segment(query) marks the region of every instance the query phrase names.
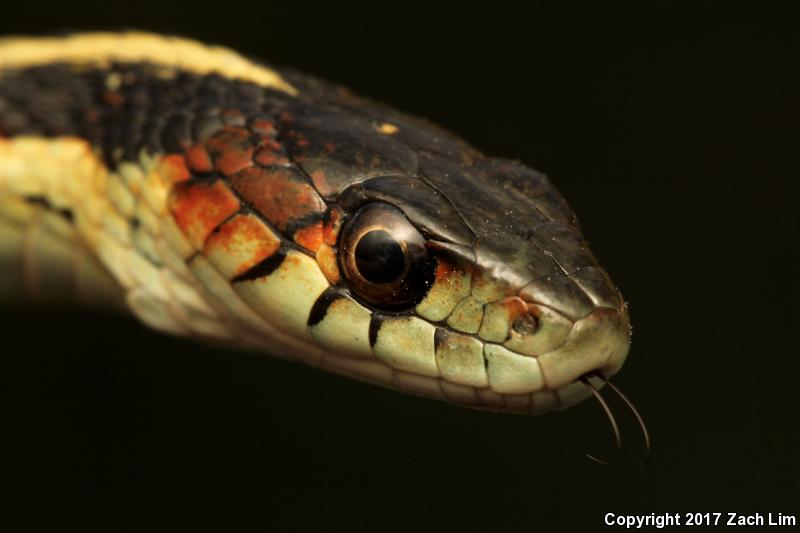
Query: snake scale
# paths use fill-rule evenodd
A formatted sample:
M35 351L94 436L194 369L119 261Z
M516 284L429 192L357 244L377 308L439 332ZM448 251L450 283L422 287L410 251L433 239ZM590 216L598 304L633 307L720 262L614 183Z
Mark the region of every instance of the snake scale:
M541 413L570 406L585 398L620 369L629 351L630 329L626 303L588 248L574 214L546 176L516 161L485 156L454 135L434 125L357 96L343 88L294 71L251 61L232 51L181 38L123 31L34 38L10 37L0 41L0 297L6 302L68 302L125 309L149 326L168 333L271 354L397 390L470 407L509 412Z

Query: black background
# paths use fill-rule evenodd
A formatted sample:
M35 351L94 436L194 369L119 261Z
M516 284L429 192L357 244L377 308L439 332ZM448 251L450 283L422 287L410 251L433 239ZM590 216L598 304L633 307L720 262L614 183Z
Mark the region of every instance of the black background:
M630 359L615 381L634 399L650 425L655 445L647 466L602 467L585 459L584 452L607 452L611 435L597 406L590 401L560 413L533 418L470 411L371 387L274 359L212 349L154 334L126 319L71 312L4 311L0 320L2 380L0 480L9 494L0 501L11 530L59 531L92 527L156 529L434 531L600 531L605 513L700 512L779 512L800 515L800 430L798 426L797 198L798 48L794 40L796 13L762 7L738 10L727 3L672 3L509 5L410 6L400 2L321 6L285 1L256 3L99 2L5 6L1 33L37 33L67 29L137 28L176 33L218 43L345 84L359 92L436 121L488 153L517 158L549 174L577 212L596 254L628 299L635 333ZM622 418L628 444L634 452L639 441L629 417Z

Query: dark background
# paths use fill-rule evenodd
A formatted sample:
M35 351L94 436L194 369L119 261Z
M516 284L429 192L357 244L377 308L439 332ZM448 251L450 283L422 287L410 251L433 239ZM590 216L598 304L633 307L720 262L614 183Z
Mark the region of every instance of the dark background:
M610 432L594 402L535 418L470 411L371 387L274 359L216 350L154 334L126 319L71 312L3 311L0 322L2 379L0 477L8 495L0 501L11 530L59 531L92 527L160 529L408 531L599 531L605 513L700 512L779 512L800 515L800 431L798 427L797 196L798 52L794 13L761 6L739 10L726 3L550 4L521 8L488 3L479 6L413 7L401 2L321 6L285 1L255 3L86 2L50 5L21 1L0 22L1 33L36 33L67 29L137 28L176 33L222 44L345 84L359 92L436 121L488 153L517 158L549 174L577 212L596 254L628 299L635 332L630 359L615 381L635 400L649 424L655 443L647 467L595 465L582 454L608 452ZM629 417L618 408L632 454L641 441Z

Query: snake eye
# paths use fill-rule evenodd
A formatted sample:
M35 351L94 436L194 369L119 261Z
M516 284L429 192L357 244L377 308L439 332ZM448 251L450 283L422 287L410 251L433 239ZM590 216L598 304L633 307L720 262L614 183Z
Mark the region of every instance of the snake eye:
M356 295L366 302L378 308L396 310L412 306L423 298L433 282L435 271L435 262L426 249L424 238L399 209L387 203L375 202L364 206L347 220L340 234L339 255L343 273Z

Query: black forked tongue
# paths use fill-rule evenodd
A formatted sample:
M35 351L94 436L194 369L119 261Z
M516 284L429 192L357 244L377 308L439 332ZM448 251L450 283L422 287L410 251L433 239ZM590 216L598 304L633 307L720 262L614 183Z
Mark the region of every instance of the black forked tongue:
M614 438L616 450L621 456L622 448L622 438L618 423L610 407L598 390L589 380L590 377L596 377L605 383L628 407L636 419L643 435L644 443L644 458L649 454L651 445L649 433L642 417L631 401L622 393L620 389L599 372L594 371L581 376L579 380L592 394L596 399L605 413L610 423ZM614 464L615 461L605 460L587 453L588 458L598 463L606 465ZM644 465L644 459L640 462Z

